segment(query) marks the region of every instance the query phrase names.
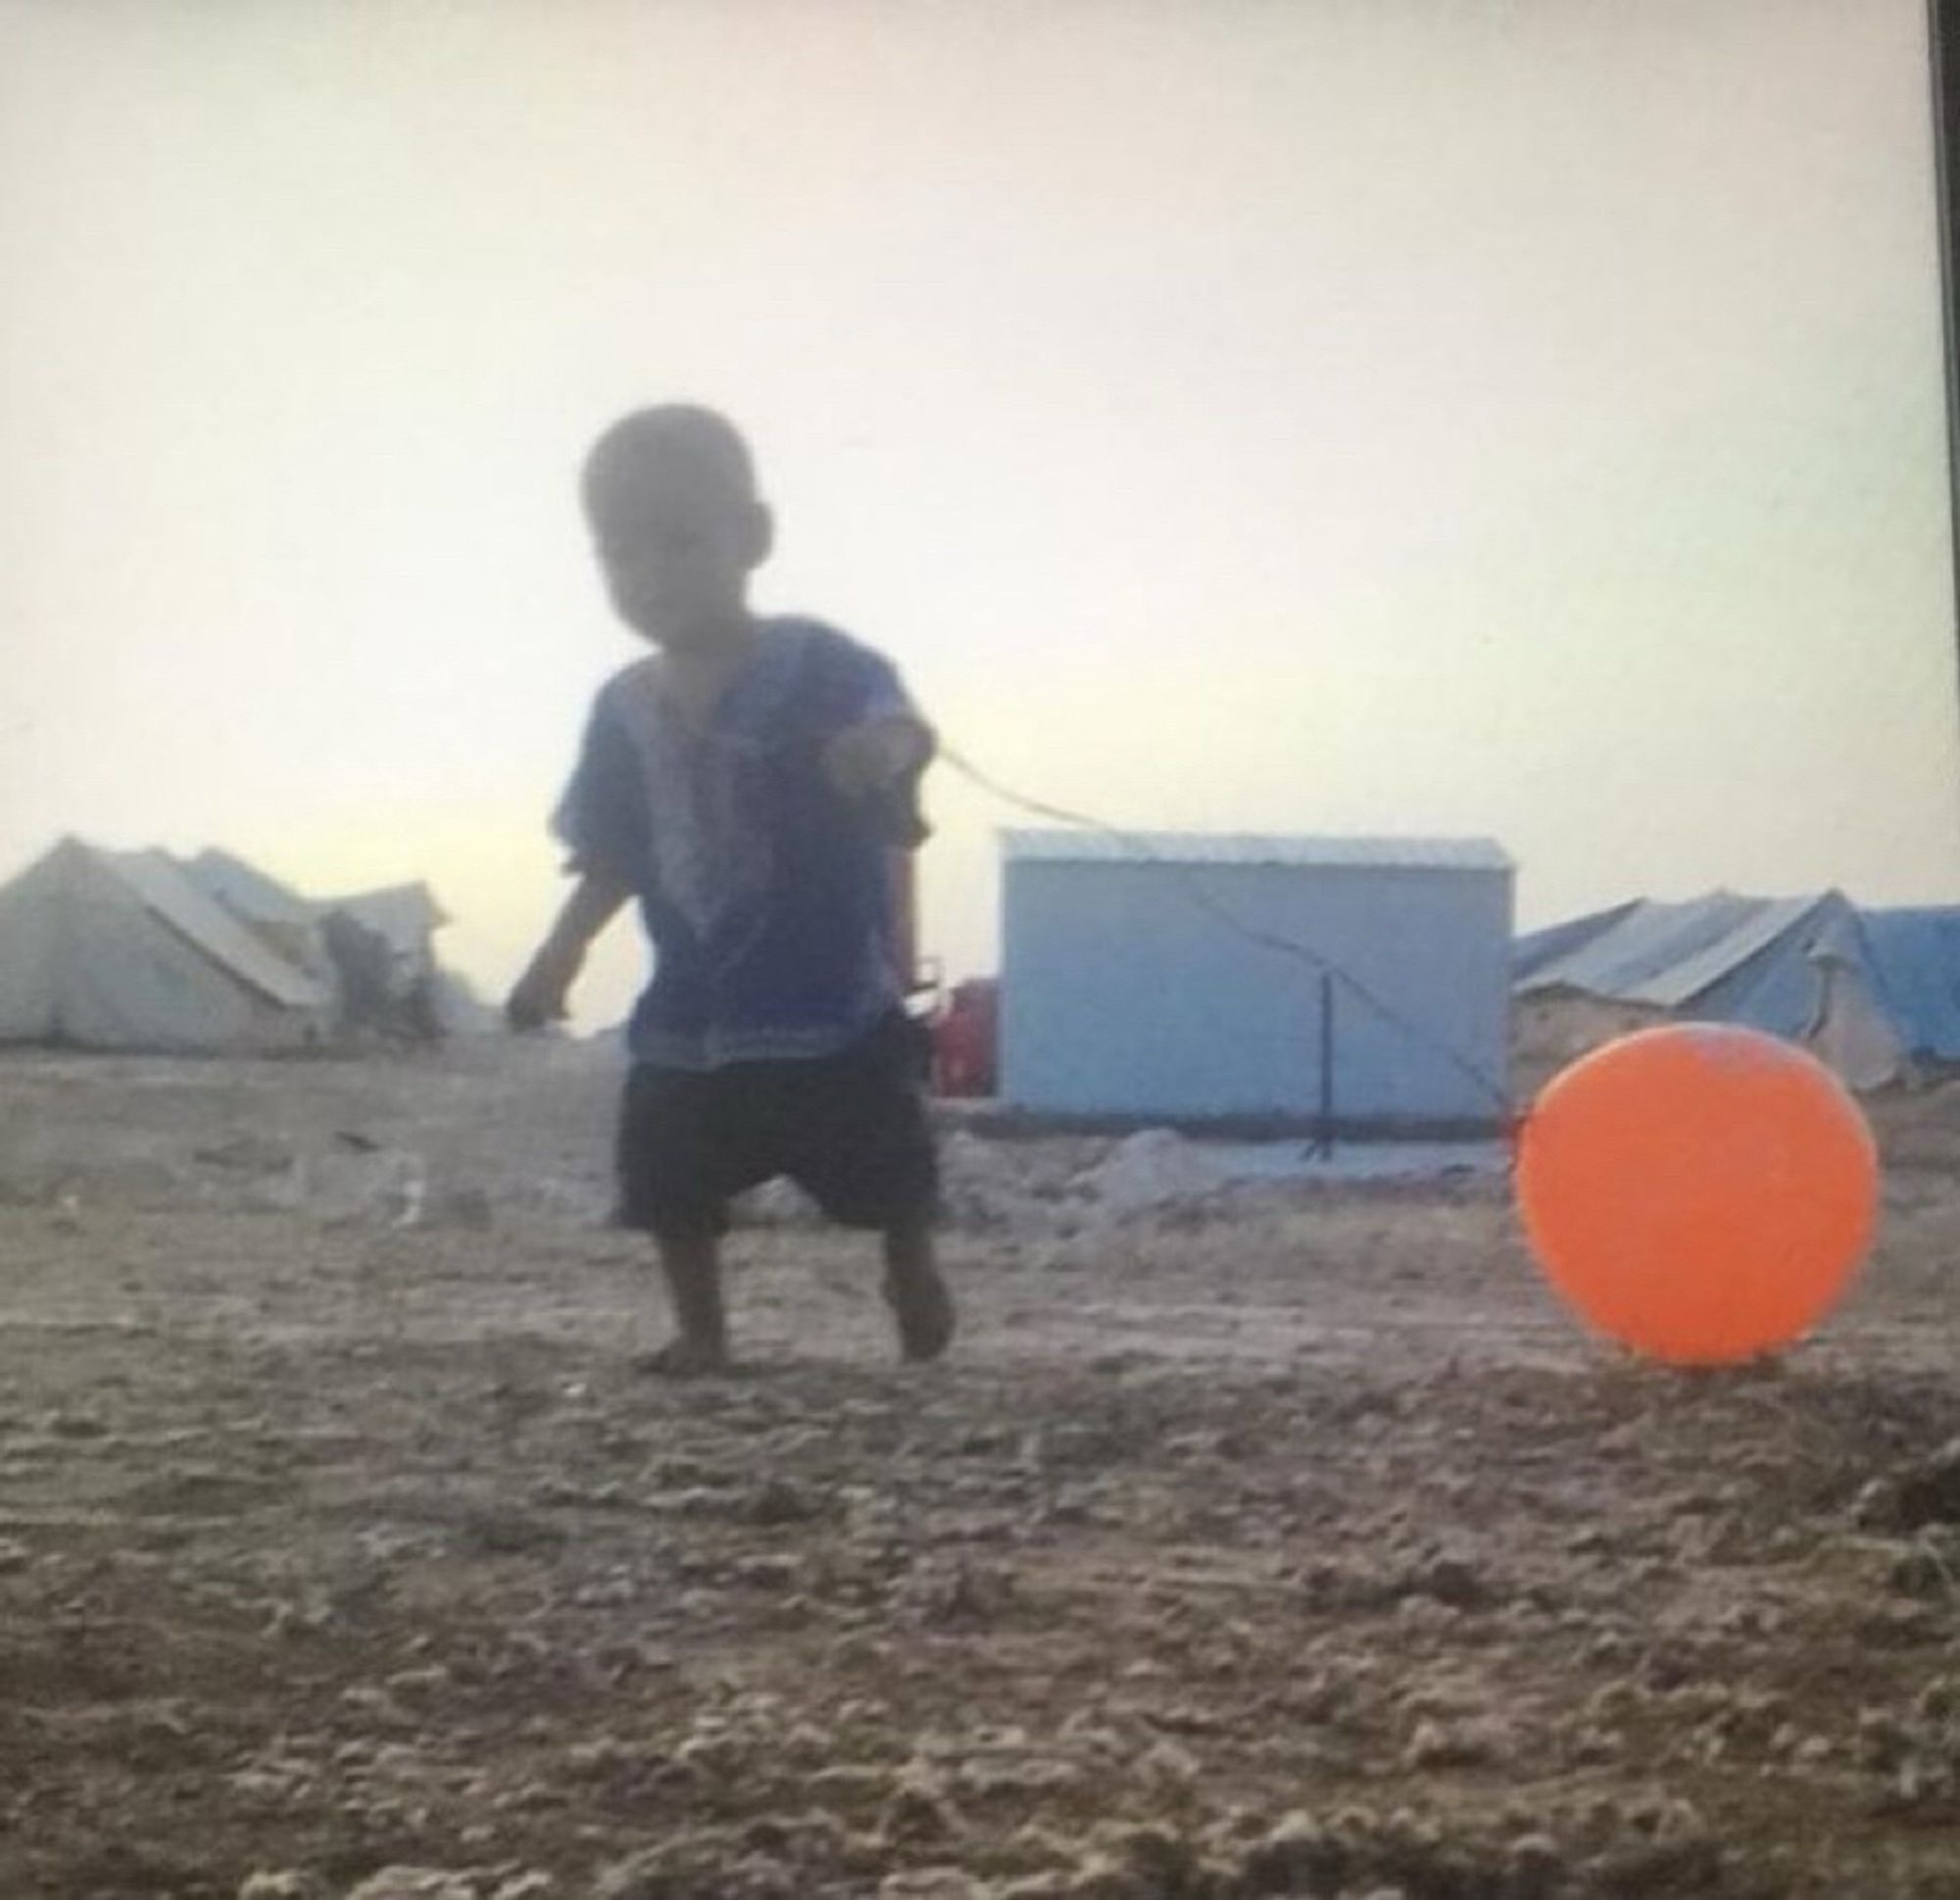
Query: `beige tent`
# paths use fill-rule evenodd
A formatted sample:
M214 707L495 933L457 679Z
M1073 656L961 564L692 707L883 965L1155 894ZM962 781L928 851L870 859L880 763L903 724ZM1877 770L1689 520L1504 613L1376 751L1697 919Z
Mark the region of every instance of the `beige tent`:
M281 955L314 975L333 995L336 1034L357 1038L368 1033L413 1040L432 1040L445 1034L473 1034L495 1023L459 979L439 967L433 934L449 921L424 883L416 882L318 901L305 898L229 853L209 849L182 867L191 879Z
M317 906L254 865L228 852L212 847L180 864L184 876L243 923L286 962L296 964L331 992L337 987L337 972L325 943Z
M313 1046L327 1034L332 999L318 980L285 959L190 880L163 852L109 852L67 838L0 890L0 1043L39 1043L90 1048L182 1052L285 1050Z

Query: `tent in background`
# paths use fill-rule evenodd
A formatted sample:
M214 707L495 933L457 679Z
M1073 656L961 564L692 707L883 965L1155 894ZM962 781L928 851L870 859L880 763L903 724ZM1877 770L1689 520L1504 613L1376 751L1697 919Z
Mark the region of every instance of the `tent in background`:
M325 944L339 974L344 1025L416 1040L432 1040L443 1034L434 933L449 921L424 884L417 882L319 901L316 906Z
M1516 946L1512 966L1522 1059L1556 1067L1607 1036L1648 1022L1677 1019L1741 1023L1809 1047L1853 1088L1869 1091L1899 1079L1916 1063L1960 1060L1960 910L1861 911L1838 892L1772 901L1723 892L1681 902L1636 901L1524 937Z
M318 906L254 865L228 852L212 848L181 863L184 874L281 955L307 971L338 996L338 974L326 945Z
M319 901L307 899L231 853L207 849L184 867L197 884L279 952L317 977L333 993L336 1031L357 1035L365 1031L415 1041L431 1040L445 1034L480 1033L484 1011L458 979L439 969L433 935L448 920L424 883L412 883Z
M318 979L278 954L159 851L110 852L66 838L0 890L0 1043L45 1043L91 1048L175 1052L269 1052L316 1046L331 1029L332 998Z
M433 934L451 921L435 901L425 882L414 882L342 897L319 900L315 907L320 915L344 914L385 941L393 953L410 962L433 961Z
M1903 1026L1912 1054L1929 1061L1960 1062L1960 906L1866 909L1861 914L1866 942L1889 1006Z

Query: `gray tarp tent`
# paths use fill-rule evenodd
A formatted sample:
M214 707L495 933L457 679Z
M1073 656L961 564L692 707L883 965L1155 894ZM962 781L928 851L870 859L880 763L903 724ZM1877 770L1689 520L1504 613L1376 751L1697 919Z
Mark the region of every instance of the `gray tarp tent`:
M1865 908L1861 914L1865 938L1888 1008L1899 1023L1911 1052L1922 1059L1960 1064L1960 906Z
M1680 902L1635 901L1522 938L1513 952L1513 990L1521 1007L1576 998L1662 1017L1742 1023L1810 1047L1854 1088L1877 1088L1901 1077L1914 1062L1960 1060L1960 909L1860 910L1838 892L1771 901L1723 892Z
M55 1044L91 1048L171 1051L276 1051L312 1046L326 1036L332 999L319 980L283 958L158 851L111 852L67 838L0 890L0 1042Z

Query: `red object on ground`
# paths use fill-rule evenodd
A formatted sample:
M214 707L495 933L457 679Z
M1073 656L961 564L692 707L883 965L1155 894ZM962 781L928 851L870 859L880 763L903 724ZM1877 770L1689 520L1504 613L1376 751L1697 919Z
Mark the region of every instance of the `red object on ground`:
M1753 1030L1683 1024L1624 1037L1575 1063L1546 1088L1524 1125L1516 1184L1532 1247L1552 1286L1590 1326L1637 1350L1679 1365L1736 1363L1788 1345L1815 1327L1844 1292L1872 1245L1880 1204L1876 1147L1861 1110L1832 1073L1805 1051Z
M942 1096L976 1097L991 1096L997 1089L998 979L970 979L954 986L943 1009L933 1022L934 1089Z

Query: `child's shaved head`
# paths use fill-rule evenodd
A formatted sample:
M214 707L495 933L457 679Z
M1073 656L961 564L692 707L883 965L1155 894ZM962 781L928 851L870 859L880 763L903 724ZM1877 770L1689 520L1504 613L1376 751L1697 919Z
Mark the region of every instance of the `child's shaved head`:
M582 494L588 513L597 516L617 497L678 481L722 500L744 504L756 501L755 467L747 445L733 425L715 412L695 405L669 404L634 411L609 427L590 451L583 467Z
M627 623L662 647L699 647L747 624L746 592L751 571L767 557L773 536L770 515L758 497L752 458L742 436L723 416L702 407L675 404L642 409L619 419L602 435L585 460L581 486L585 512L615 609Z

